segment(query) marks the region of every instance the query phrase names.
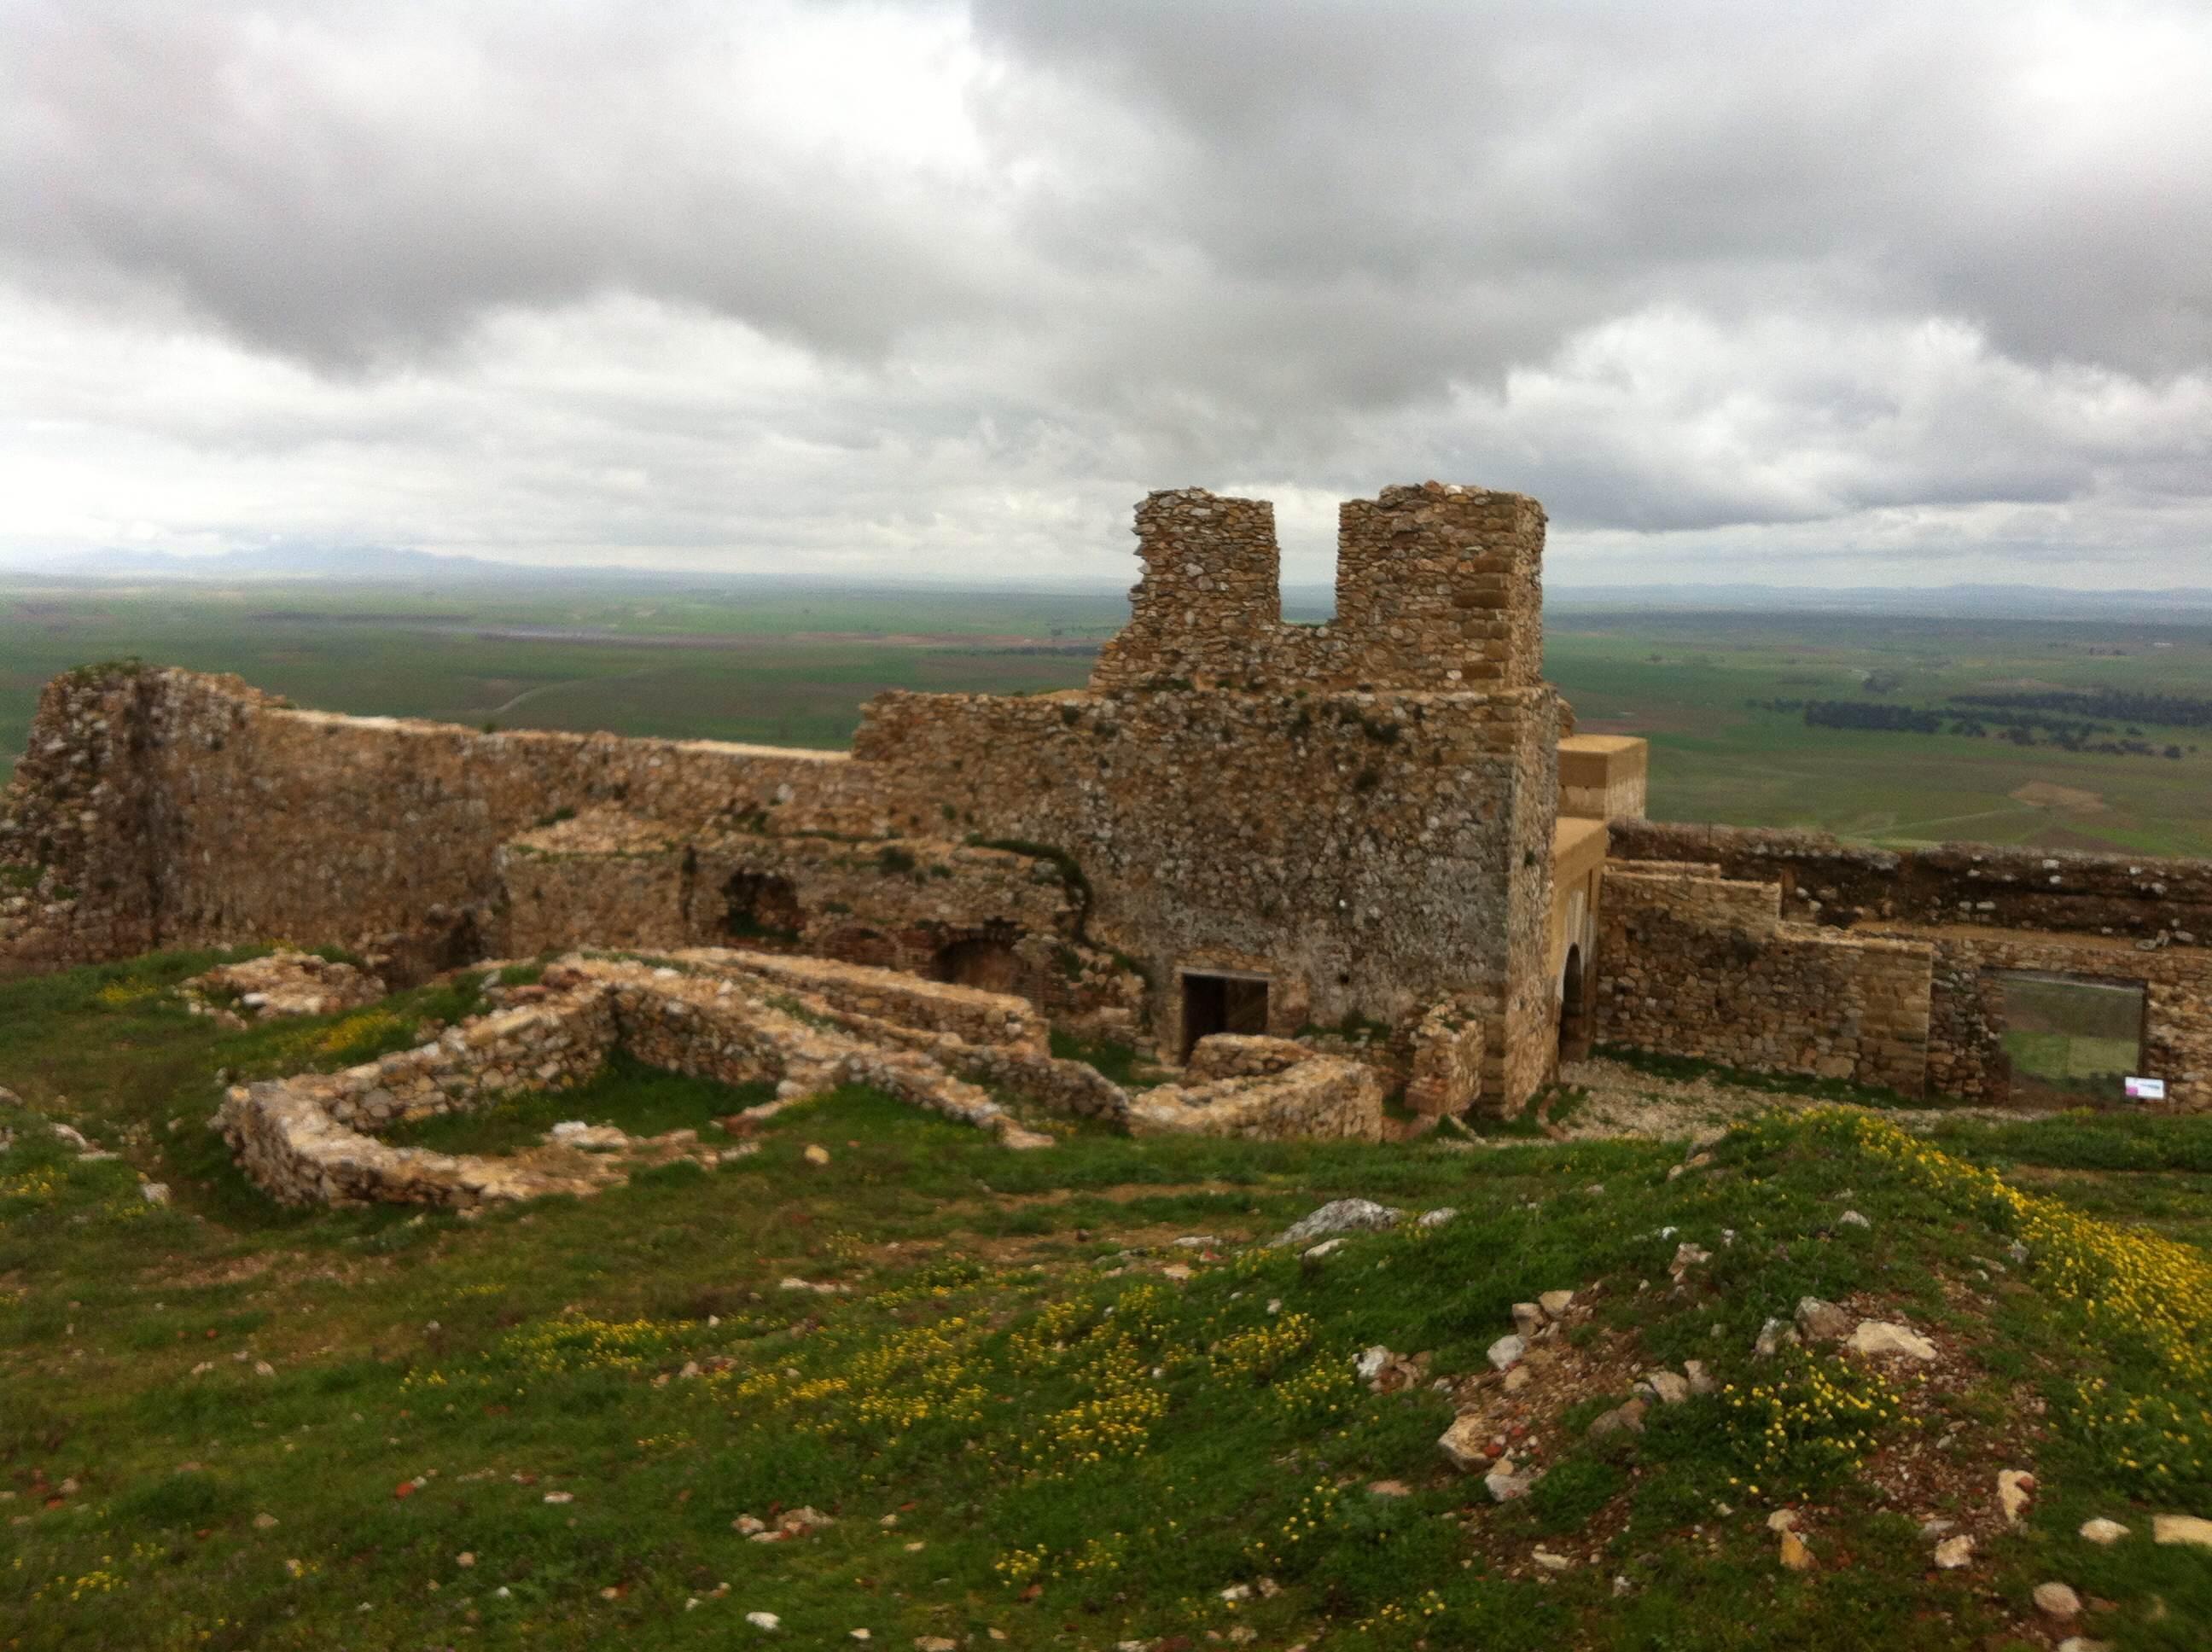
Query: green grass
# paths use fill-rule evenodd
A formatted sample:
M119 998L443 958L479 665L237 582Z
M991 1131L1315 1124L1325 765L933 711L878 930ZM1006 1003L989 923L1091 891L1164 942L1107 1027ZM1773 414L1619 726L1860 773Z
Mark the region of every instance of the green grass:
M419 1146L455 1154L507 1154L539 1143L555 1124L568 1121L615 1126L636 1137L686 1129L706 1131L718 1119L773 1098L775 1086L764 1084L734 1087L647 1067L623 1052L617 1051L592 1082L559 1092L526 1091L503 1096L493 1105L467 1112L434 1115L399 1125L384 1134L394 1145Z
M1837 1114L1761 1123L1721 1145L1713 1169L1670 1181L1672 1143L1310 1145L1127 1139L1084 1126L1028 1154L866 1090L847 1090L766 1121L757 1155L711 1172L685 1164L604 1193L485 1213L278 1211L229 1169L203 1125L221 1070L249 1071L350 1042L342 1017L237 1034L182 1014L164 993L206 959L177 955L0 987L0 1077L31 1104L0 1115L0 1477L11 1491L0 1614L10 1647L821 1646L875 1643L1075 1648L1254 1630L1256 1647L1736 1648L1985 1647L2032 1619L2026 1590L2054 1575L2114 1602L2098 1631L2131 1649L2196 1647L2212 1617L2212 1564L2137 1539L2087 1552L2071 1526L2104 1512L2148 1532L2147 1508L2212 1506L2197 1436L2148 1494L2137 1443L2091 1426L2078 1385L2087 1376L2212 1406L2123 1321L2084 1315L2077 1266L2015 1269L2006 1291L1963 1294L2023 1218ZM1540 1495L1500 1509L1443 1466L1433 1447L1450 1406L1426 1388L1372 1396L1350 1379L1352 1354L1378 1341L1454 1375L1479 1370L1512 1303L1559 1285L1597 1291L1597 1329L1656 1363L1705 1358L1724 1382L1778 1381L1810 1403L1813 1366L1757 1370L1747 1351L1760 1322L1808 1294L1867 1296L1945 1336L1984 1376L1883 1427L1883 1443L1960 1456L1985 1499L1989 1451L2027 1451L2053 1493L1964 1576L1930 1572L1911 1528L1928 1508L1878 1498L1800 1422L1786 1454L1721 1399L1666 1409L1641 1437L1583 1441L1598 1394L1560 1430ZM1943 1139L1972 1156L2077 1154L2196 1166L2211 1138L2192 1121L2083 1120ZM532 1108L657 1128L726 1111L732 1094L622 1064L585 1090L520 1102L477 1144L513 1140ZM1449 1224L1358 1238L1319 1262L1249 1246L1325 1199L1352 1194L1461 1212ZM1778 1473L1807 1492L1823 1570L1783 1574L1764 1523ZM836 1520L803 1541L752 1544L731 1525L807 1504ZM125 1157L78 1161L40 1122L58 1112ZM2196 1303L2204 1266L2154 1254L2170 1301ZM2047 1438L1996 1447L2027 1395L2050 1408ZM1565 1546L1579 1564L1547 1582L1520 1575L1534 1543ZM1683 1236L1714 1252L1680 1293L1665 1270ZM465 1006L447 988L408 1001L409 1016ZM140 1170L176 1188L167 1209L137 1198ZM1231 1605L1220 1591L1267 1577L1278 1591ZM1168 1243L1179 1232L1214 1236L1215 1257ZM782 1290L787 1276L845 1286L842 1295ZM2191 1169L2156 1172L2177 1206ZM744 1624L750 1610L780 1615L772 1637ZM1837 1229L1846 1200L1875 1227Z

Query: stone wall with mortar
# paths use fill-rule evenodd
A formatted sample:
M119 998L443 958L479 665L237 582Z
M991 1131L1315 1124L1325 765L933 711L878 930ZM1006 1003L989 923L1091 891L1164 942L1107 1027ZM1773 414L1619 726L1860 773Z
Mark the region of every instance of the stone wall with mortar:
M1372 689L1534 688L1541 677L1541 558L1546 521L1540 505L1524 495L1433 483L1385 489L1376 499L1347 501L1340 507L1335 616L1325 625L1287 625L1281 622L1277 542L1272 504L1189 489L1154 492L1137 507L1136 531L1145 574L1132 592L1132 622L1102 648L1091 683L1095 689L1160 687Z
M1645 872L1616 866L1606 873L1600 949L1605 963L1595 999L1599 1040L1756 1071L1847 1079L1918 1096L1926 1089L1933 948L1924 941L1862 938L1781 920L1779 888L1674 872Z
M1966 843L1905 851L1848 844L1825 834L1634 820L1613 824L1612 854L1616 860L1699 861L1718 865L1729 878L1778 883L1788 917L1844 927L1867 921L1948 924L2109 936L2184 944L2212 943L2212 861Z
M1559 698L1541 688L1494 693L1231 693L1175 689L1031 699L888 695L872 703L854 749L898 787L958 789L984 836L1053 845L1073 856L1089 884L1088 938L1134 959L1151 984L1148 1021L1162 1049L1182 1049L1178 971L1236 970L1268 978L1269 1032L1281 1036L1361 1017L1401 1027L1446 997L1488 993L1487 1094L1512 1107L1538 1087L1548 1069L1548 876Z
M7 793L0 856L36 886L25 908L0 911L0 967L40 968L176 944L246 944L275 936L346 947L392 963L389 975L403 980L483 955L492 944L500 846L568 812L604 805L693 831L736 827L879 836L892 829L871 772L837 753L522 731L489 735L449 725L296 711L234 679L170 670L113 670L49 683L33 725L30 753Z
M1267 507L1195 494L1155 495L1139 511L1149 572L1131 628L1103 654L1093 691L1039 698L890 695L870 704L852 755L466 728L292 710L235 682L171 671L97 675L49 690L4 848L30 884L0 933L0 966L32 967L167 944L247 943L275 935L360 951L398 981L498 951L744 938L911 969L1012 972L1034 1000L1163 1048L1181 1049L1182 972L1233 969L1268 978L1268 1030L1382 1022L1403 1042L1428 1008L1448 1000L1485 1016L1483 1095L1510 1108L1549 1072L1548 868L1564 703L1540 680L1541 509L1524 497L1428 483L1343 507L1338 617L1325 627L1281 626ZM789 936L727 934L732 878L793 895Z

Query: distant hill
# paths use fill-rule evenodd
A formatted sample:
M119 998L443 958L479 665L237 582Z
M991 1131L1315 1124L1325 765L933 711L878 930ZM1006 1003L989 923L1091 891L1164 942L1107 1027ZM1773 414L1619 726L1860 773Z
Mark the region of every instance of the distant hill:
M1097 593L1127 588L1122 571L1107 578L989 581L882 577L830 580L816 574L696 569L678 570L599 565L550 566L443 555L384 545L283 544L198 556L118 548L58 571L46 560L0 558L0 577L10 584L71 587L169 582L213 584L304 582L453 590L511 586L526 580L532 588L659 591L677 589L962 589ZM2024 585L1959 584L1943 586L1807 587L1754 583L1583 585L1547 582L1547 605L1556 612L1820 612L1931 616L2212 622L2212 587L2176 587L2160 590L2086 590ZM1282 592L1286 615L1301 620L1322 617L1333 609L1334 594L1327 586L1291 584Z

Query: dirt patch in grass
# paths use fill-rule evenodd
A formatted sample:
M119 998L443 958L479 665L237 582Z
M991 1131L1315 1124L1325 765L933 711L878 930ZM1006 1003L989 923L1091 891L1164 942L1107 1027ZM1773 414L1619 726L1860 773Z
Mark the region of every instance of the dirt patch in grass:
M2025 783L2008 794L2014 799L2031 805L2087 812L2106 811L2109 806L2099 793L2048 781L2037 780Z

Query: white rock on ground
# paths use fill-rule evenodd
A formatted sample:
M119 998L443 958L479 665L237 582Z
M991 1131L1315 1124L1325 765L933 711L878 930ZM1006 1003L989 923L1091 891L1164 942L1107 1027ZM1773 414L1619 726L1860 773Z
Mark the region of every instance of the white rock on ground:
M1547 1324L1547 1317L1538 1303L1523 1302L1512 1304L1510 1312L1516 1333L1525 1339L1532 1339Z
M1971 1536L1960 1535L1945 1539L1936 1544L1934 1550L1934 1560L1938 1569L1953 1570L1962 1568L1971 1563L1975 1541Z
M1286 1230L1273 1242L1279 1247L1297 1246L1340 1234L1386 1230L1396 1225L1404 1212L1362 1199L1347 1199L1328 1202Z
M2130 1534L2130 1527L2100 1515L2087 1521L2080 1527L2078 1534L2084 1540L2100 1546L2110 1546Z
M2212 1521L2191 1515L2160 1515L2154 1517L2154 1541L2160 1545L2184 1545L2212 1548Z
M1892 1322L1869 1320L1860 1321L1853 1331L1847 1345L1853 1351L1869 1356L1899 1355L1925 1362L1936 1362L1939 1353L1932 1341L1904 1326Z
M1454 1467L1465 1473L1487 1468L1491 1461L1488 1449L1489 1433L1480 1413L1469 1413L1458 1417L1437 1440L1438 1449Z
M2036 1479L2031 1472L2016 1469L2004 1469L1998 1473L1996 1479L1998 1502L2008 1524L2018 1524L2033 1498L2036 1487Z
M1454 1219L1458 1212L1454 1207L1442 1207L1424 1212L1418 1219L1418 1226L1432 1229L1442 1226Z
M1563 1315L1572 1303L1576 1293L1570 1290L1555 1290L1541 1293L1538 1298L1538 1303L1547 1314L1555 1319Z
M1522 1337L1517 1334L1510 1334L1498 1339L1486 1351L1486 1357L1492 1367L1500 1371L1508 1370L1518 1363L1526 1354L1526 1344Z
M2068 1620L2080 1613L2081 1605L2079 1595L2071 1587L2061 1582L2051 1581L2039 1584L2033 1589L2032 1598L2038 1609L2051 1617Z

